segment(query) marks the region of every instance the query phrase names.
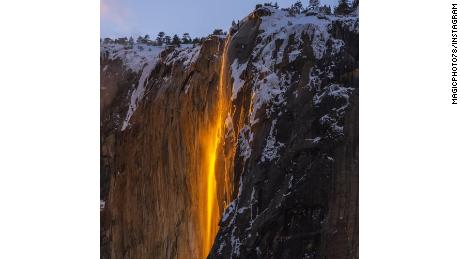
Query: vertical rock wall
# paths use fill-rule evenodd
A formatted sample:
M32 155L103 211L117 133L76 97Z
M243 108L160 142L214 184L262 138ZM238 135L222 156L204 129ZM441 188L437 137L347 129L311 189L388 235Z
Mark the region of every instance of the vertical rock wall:
M260 8L241 23L234 31L228 52L232 78L232 107L231 116L233 132L237 139L234 171L235 175L235 190L233 199L222 217L219 231L209 258L358 258L358 31L358 20L356 16L347 17L291 15L286 12L270 8Z
M121 123L112 125L114 130L103 133L103 149L112 149L113 159L109 162L111 174L106 205L102 213L102 237L106 242L103 257L112 258L205 258L204 231L207 225L205 207L207 199L206 173L208 169L209 148L205 137L210 135L209 130L216 124L217 116L219 75L223 38L211 37L196 49L186 48L163 51L159 62L146 80L144 96L129 122L130 126L121 132ZM127 98L122 98L114 106L127 107ZM220 189L217 202L223 204L224 194ZM215 211L215 230L220 212ZM116 115L123 117L123 113Z

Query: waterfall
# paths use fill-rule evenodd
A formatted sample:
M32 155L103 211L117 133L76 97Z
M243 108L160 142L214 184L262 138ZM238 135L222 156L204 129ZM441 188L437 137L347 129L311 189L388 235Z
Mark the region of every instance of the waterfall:
M221 62L219 74L219 82L217 90L217 101L215 105L215 118L211 126L205 134L202 142L205 146L206 154L206 189L206 206L201 206L205 211L205 222L206 222L203 240L203 253L206 257L213 244L213 242L218 230L218 223L221 214L222 208L219 208L219 201L217 188L224 187L231 183L217 184L217 173L227 173L227 170L217 172L217 167L219 152L224 150L218 146L224 144L223 136L225 116L228 110L228 103L226 91L226 68L228 67L227 60L227 50L230 39L228 36L225 41L221 56ZM228 197L224 198L224 204L228 204Z

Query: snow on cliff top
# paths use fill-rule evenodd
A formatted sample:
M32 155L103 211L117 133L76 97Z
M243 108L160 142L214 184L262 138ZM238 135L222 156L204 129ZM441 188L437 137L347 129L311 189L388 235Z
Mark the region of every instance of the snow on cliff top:
M165 62L168 65L172 64L176 62L182 62L185 68L186 67L187 67L196 61L200 53L201 49L201 45L198 45L194 47L193 44L182 44L180 48L177 48L166 57Z
M126 49L124 46L115 44L109 44L112 48L113 52L108 52L113 54L108 57L112 59L121 58L125 66L136 72L142 72L139 79L137 87L133 89L130 95L130 101L127 113L122 125L121 131L124 131L129 125L129 121L136 110L140 101L143 99L145 91L145 86L147 85L149 77L159 60L160 53L167 48L150 46L143 44L135 44L132 49ZM166 57L166 63L171 62L177 59L181 61L186 65L195 62L196 59L200 51L201 47L200 45L195 47L191 44L184 44L179 47L176 47L172 53ZM171 55L176 53L176 56ZM101 46L102 49L105 46ZM140 51L136 51L137 48Z
M153 46L145 44L140 43L136 43L131 46L115 43L110 43L108 44L101 44L101 54L106 56L110 60L120 59L126 67L134 72L140 72L148 63L156 62L161 52L170 46ZM181 44L181 46L175 49L191 49L193 46L193 44Z
M253 85L254 93L254 98L253 113L251 117L251 125L257 121L255 114L262 104L270 101L280 103L284 101L281 97L285 91L285 87L290 84L290 79L288 75L280 76L275 72L275 65L281 63L285 54L287 54L289 62L293 62L299 56L306 55L300 50L305 43L302 37L306 33L309 37L315 60L321 60L327 51L327 44L329 40L332 42L332 54L337 54L344 45L343 41L332 38L329 32L332 27L332 22L339 21L351 31L358 33L358 16L312 15L307 16L303 13L292 16L287 11L278 9L271 7L261 7L272 14L260 17L262 21L259 28L260 32L258 37L261 39L254 49L251 59L259 75L264 76L256 79ZM234 82L232 94L232 100L236 99L239 91L245 83L241 78L241 74L247 69L247 63L241 65L236 59L231 66L231 71ZM292 35L294 38L288 54L284 52L289 43L288 39ZM276 41L283 42L277 51ZM249 16L242 20L247 20Z
M101 55L111 60L120 59L126 68L136 73L141 73L137 87L132 90L130 94L130 101L127 113L122 125L122 132L129 125L129 121L143 97L145 90L145 86L148 77L158 62L160 54L165 48L160 46L149 46L151 45L137 43L132 45L132 46L114 43L110 43L108 44L101 44Z
M298 56L303 55L301 49L304 44L303 35L307 34L309 37L314 56L313 58L317 60L322 59L326 50L326 44L330 37L329 30L332 19L337 19L333 16L320 18L316 16L306 16L303 14L292 16L286 11L268 7L262 7L271 13L270 15L262 16L260 25L258 38L260 38L259 42L253 50L251 59L257 76L252 83L253 93L252 111L250 115L250 124L253 125L259 121L257 117L257 111L268 103L266 114L267 117L275 110L271 107L281 105L285 102L284 97L284 93L291 84L290 73L278 73L276 65L283 61L283 57L287 54L291 62L295 60ZM240 86L242 83L238 81L240 75L243 71L234 67L241 67L245 68L247 64L237 65L232 63L232 77ZM242 87L234 87L234 92L239 90ZM239 93L233 92L232 94L233 98ZM289 54L285 51L289 44ZM293 36L293 41L287 40ZM282 42L278 48L277 42Z
M286 46L288 37L294 33L296 45L303 43L301 36L303 33L307 33L311 37L312 41L311 43L314 51L315 57L320 60L325 50L325 44L330 37L329 31L331 28L331 23L334 21L340 21L348 26L351 31L358 32L358 16L351 15L347 16L326 15L322 14L314 15L306 15L302 13L294 16L289 15L288 11L276 9L272 7L263 7L271 11L271 15L261 17L262 21L260 28L262 32L261 36L264 38L273 37L273 40L279 39L284 40L282 48L283 50ZM282 51L277 52L282 54Z
M110 60L120 59L126 68L136 73L140 73L140 77L137 86L131 90L129 98L130 100L128 110L121 129L123 132L129 125L130 119L136 110L140 101L143 99L145 91L145 87L148 82L149 76L159 61L160 55L165 49L169 48L169 46L153 46L140 43L136 43L131 46L115 43L110 43L108 44L101 44L101 55ZM179 47L176 47L172 53L177 55L174 58L167 57L167 61L174 61L177 59L187 64L192 63L196 60L196 57L200 50L201 46L193 47L193 44L183 44Z
M159 55L165 48L160 46L152 46L145 44L135 44L131 47L127 45L118 44L114 43L108 44L101 44L101 53L105 55L109 59L113 60L117 59L121 59L123 63L126 67L134 72L140 72L148 63L155 62Z
M241 142L244 146L245 153L251 154L251 141L248 141L246 136L251 134L251 127L259 122L262 115L269 119L272 114L280 115L286 102L285 93L292 84L292 72L279 70L279 64L287 59L288 63L294 62L297 58L301 57L319 61L326 57L339 55L345 44L342 40L333 38L330 32L332 28L332 23L339 21L344 28L358 34L358 17L354 15L345 16L325 15L307 15L303 13L296 15L290 15L288 11L267 7L261 7L265 10L257 10L269 15L260 16L261 21L257 42L248 61L252 63L249 67L247 62L240 64L236 58L230 66L233 83L231 101L235 100L240 90L246 82L240 78L250 66L255 77L248 83L252 89L251 106L249 117L249 125L245 125L239 137ZM274 118L271 130L266 142L261 161L271 161L277 157L284 144L277 141L273 129L276 120ZM312 53L305 52L304 48L307 44L311 46ZM262 113L257 112L264 109ZM307 42L304 40L307 35ZM242 21L247 20L249 16Z

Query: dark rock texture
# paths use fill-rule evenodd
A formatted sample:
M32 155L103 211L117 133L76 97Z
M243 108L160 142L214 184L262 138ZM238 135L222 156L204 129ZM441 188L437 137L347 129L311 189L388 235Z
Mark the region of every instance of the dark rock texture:
M268 16L265 12L257 12L242 24L232 38L228 53L230 65L235 62L246 67L240 76L244 83L233 102L234 133L239 135L235 160L235 198L224 214L210 258L358 258L358 34L356 17L329 17L325 19L295 17L286 22L283 12L272 10L273 14Z

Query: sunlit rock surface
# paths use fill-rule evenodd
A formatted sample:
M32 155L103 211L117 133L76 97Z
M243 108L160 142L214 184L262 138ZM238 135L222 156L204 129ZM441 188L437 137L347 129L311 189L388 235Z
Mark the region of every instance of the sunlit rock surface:
M358 258L358 18L354 16L290 16L286 11L262 7L231 28L228 37L211 36L202 44L142 51L124 50L118 46L101 46L101 205L101 258L204 258L209 254L209 258ZM215 160L215 194L210 201L209 180L210 160ZM211 214L213 230L207 229L209 203L214 208ZM209 230L216 239L208 245L206 239Z
M109 120L102 122L102 166L105 172L103 181L108 181L107 194L101 198L106 204L102 214L101 239L103 246L103 256L115 258L204 258L207 252L203 246L207 218L206 175L208 168L208 153L206 136L210 134L208 130L216 123L216 112L221 53L223 49L223 38L211 37L201 45L163 50L155 60L155 65L147 64L138 71L133 71L127 67L121 68L116 59L103 59L101 64L120 68L119 74L125 74L119 82L129 75L137 79L128 89L124 97L111 101L113 110L103 113L103 119ZM213 237L217 231L219 216L224 209L217 206L214 212ZM109 68L102 72L102 80L107 77L117 77ZM223 204L224 190L219 190L217 203Z

